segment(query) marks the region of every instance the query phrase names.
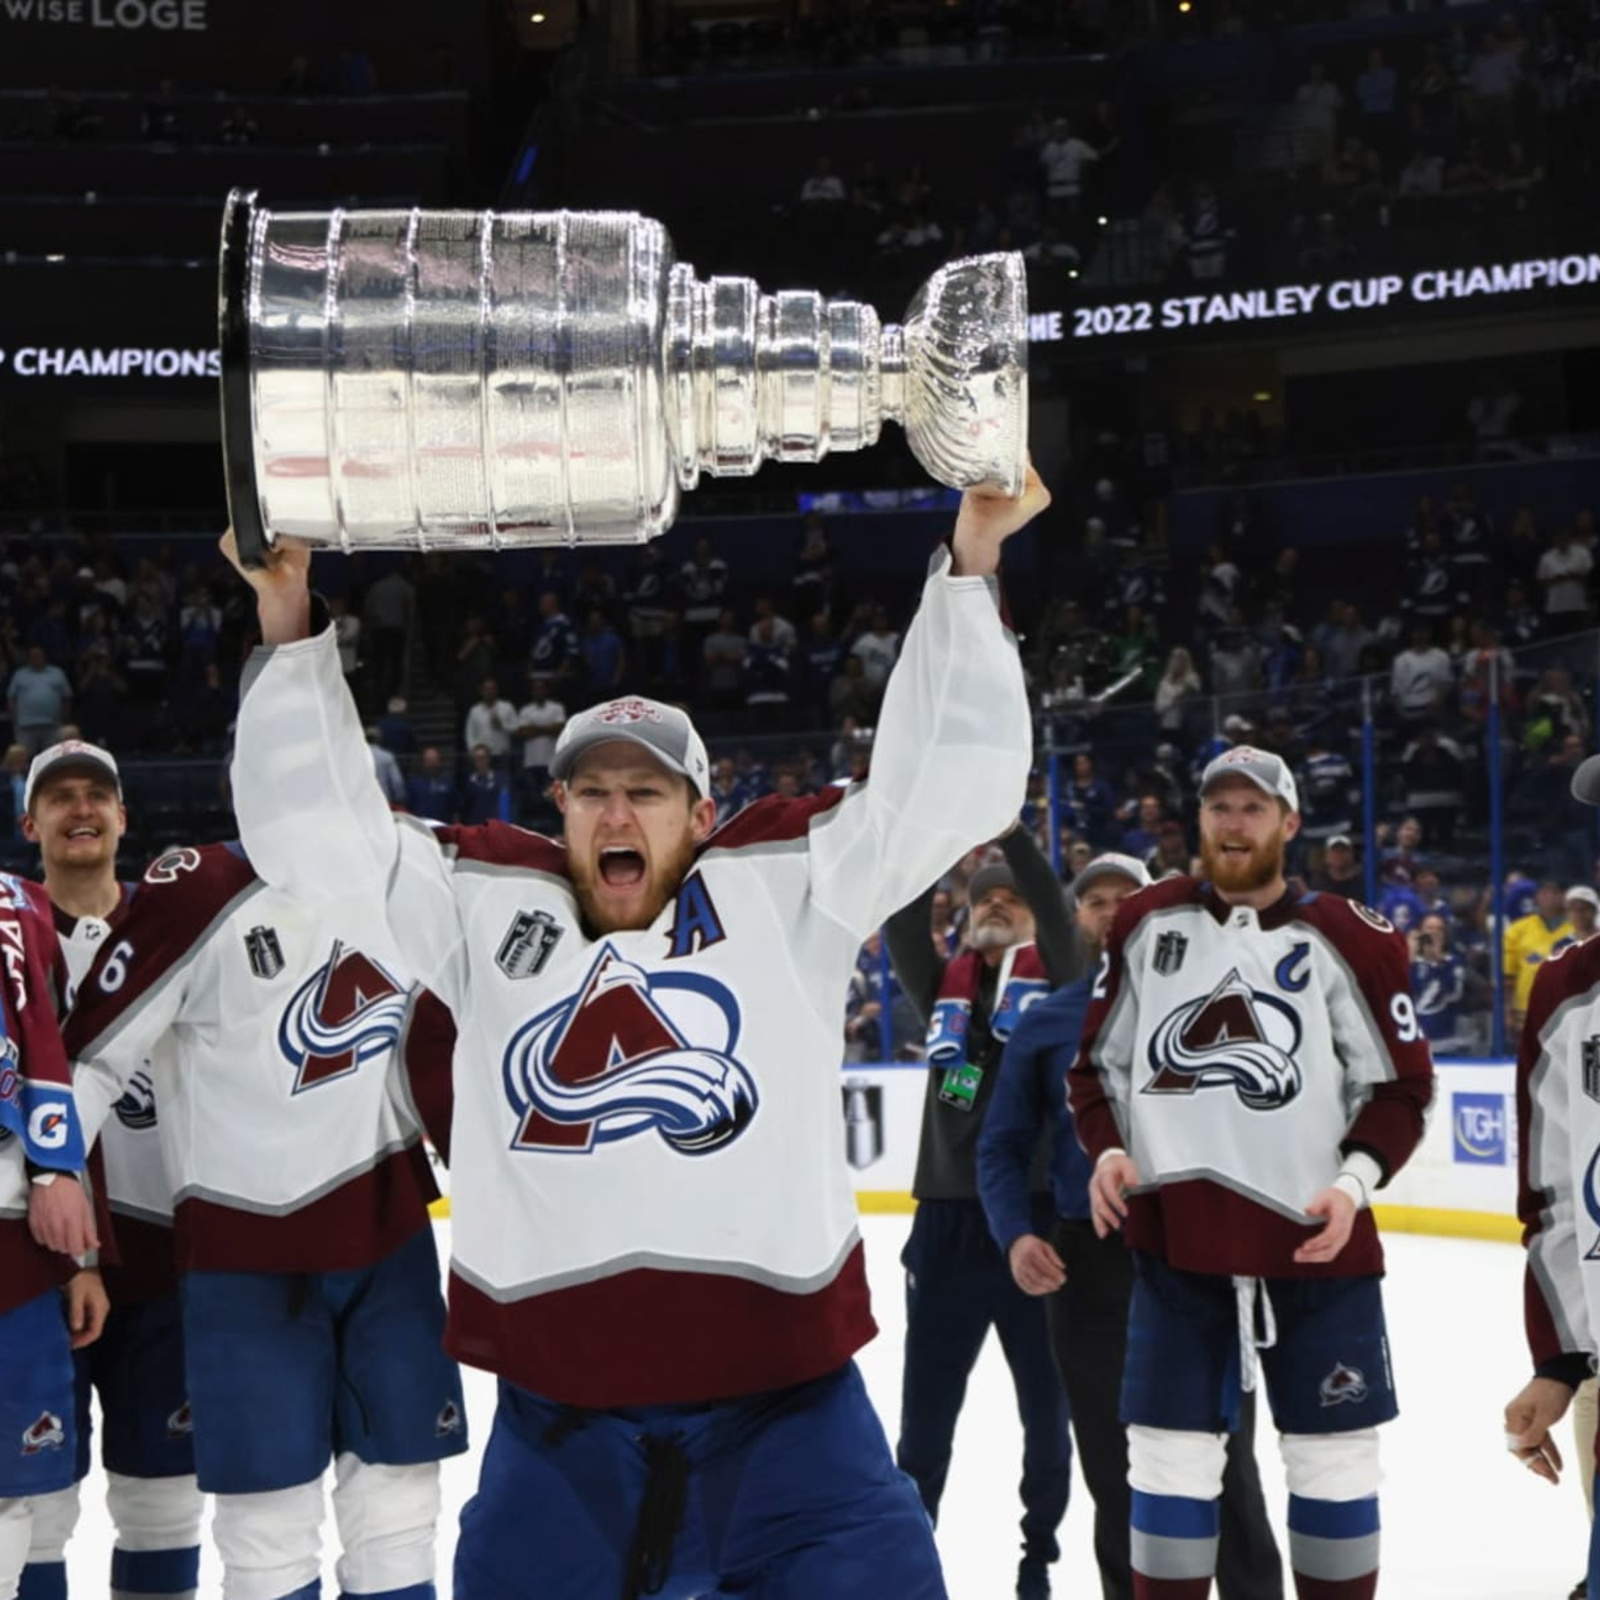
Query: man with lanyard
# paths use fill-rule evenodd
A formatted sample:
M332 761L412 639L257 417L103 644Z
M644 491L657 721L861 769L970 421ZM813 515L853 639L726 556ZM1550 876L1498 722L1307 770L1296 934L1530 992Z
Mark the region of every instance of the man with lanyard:
M116 1531L109 1588L114 1600L139 1596L192 1597L197 1590L203 1501L195 1477L172 1230L172 1199L161 1156L151 1075L140 1072L99 1132L99 1142L120 1264L104 1269L111 1306L103 1337L77 1358L80 1479L89 1466L89 1388L100 1394L108 1505ZM35 756L26 783L24 834L40 848L46 897L66 969L62 1009L69 1010L78 986L127 908L132 892L116 878L116 858L127 825L118 770L109 751L70 739ZM78 1518L78 1483L36 1503L32 1544L20 1600L56 1600L67 1593L64 1547Z
M1043 1298L1058 1372L1065 1387L1083 1475L1095 1504L1094 1545L1105 1600L1132 1600L1127 1439L1118 1411L1133 1273L1120 1233L1098 1237L1089 1216L1089 1162L1078 1141L1066 1097L1066 1074L1075 1056L1090 1002L1092 978L1086 976L1029 1007L1009 1039L978 1147L978 1187L994 1241L1006 1255L1015 1283L1024 1293ZM1282 1568L1267 1516L1253 1452L1254 1397L1242 1400L1240 1431L1231 1439L1223 1482L1217 1585L1224 1600L1282 1600ZM1151 881L1145 867L1134 858L1109 852L1091 861L1073 882L1074 919L1092 960L1098 961L1120 903ZM1029 1177L1041 1131L1048 1133L1055 1220L1048 1238L1033 1230Z
M928 935L935 885L888 920L886 935L896 977L927 1028L927 1078L914 1192L918 1204L905 1250L907 1323L898 1463L917 1483L930 1517L938 1517L966 1384L991 1325L995 1328L1014 1381L1024 1430L1022 1556L1016 1585L1020 1600L1038 1600L1049 1593L1049 1566L1060 1554L1055 1533L1067 1506L1072 1450L1063 1393L1051 1361L1048 1332L1041 1308L1017 1287L990 1237L978 1196L976 1154L1006 1039L1027 1007L1081 969L1082 959L1056 874L1020 824L1000 841L1004 859L978 867L968 885L967 949L941 961ZM1049 1197L1041 1168L1032 1187L1042 1224L1048 1216Z

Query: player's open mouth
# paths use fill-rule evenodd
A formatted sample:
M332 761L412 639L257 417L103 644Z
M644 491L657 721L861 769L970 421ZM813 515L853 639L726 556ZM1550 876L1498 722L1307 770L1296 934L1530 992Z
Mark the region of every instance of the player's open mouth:
M626 890L638 887L645 878L645 864L643 856L636 850L626 847L609 847L601 851L600 864L600 875L607 887Z
M100 838L100 831L96 828L86 826L74 828L68 831L67 837L69 840L84 839L94 840Z

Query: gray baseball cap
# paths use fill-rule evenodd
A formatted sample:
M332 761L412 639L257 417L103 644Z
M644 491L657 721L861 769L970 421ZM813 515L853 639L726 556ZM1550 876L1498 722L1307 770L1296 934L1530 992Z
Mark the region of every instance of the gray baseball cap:
M1283 800L1291 811L1299 812L1300 806L1296 782L1287 764L1276 754L1246 745L1237 745L1219 755L1207 765L1201 777L1200 792L1202 797L1213 783L1226 776L1237 776L1247 779L1268 795Z
M1574 772L1571 782L1571 792L1581 803L1600 806L1600 754L1585 759Z
M80 740L66 740L47 748L34 757L25 780L24 811L31 811L32 802L39 785L63 773L72 772L103 777L111 782L120 801L122 794L120 776L115 758L103 748Z
M632 696L607 701L569 719L558 738L550 768L553 778L566 781L581 754L603 742L624 741L638 745L650 753L660 764L688 779L701 799L710 797L710 766L705 744L687 714L676 708L644 697Z
M974 871L967 885L967 897L969 906L976 906L986 894L997 888L1004 888L1018 893L1013 871L1005 860L995 860L984 864Z
M1139 888L1147 887L1152 880L1144 864L1135 857L1117 852L1105 852L1093 859L1083 867L1073 879L1069 889L1075 901L1098 879L1109 876L1120 876L1130 880Z

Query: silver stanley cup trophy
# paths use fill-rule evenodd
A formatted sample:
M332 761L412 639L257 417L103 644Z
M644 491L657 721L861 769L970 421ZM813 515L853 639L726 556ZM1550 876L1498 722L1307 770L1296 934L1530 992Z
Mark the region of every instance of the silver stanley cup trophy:
M386 211L273 214L236 190L226 206L220 280L224 441L230 508L243 557L258 564L280 535L338 547L442 549L647 541L667 528L700 475L749 476L766 460L805 462L874 444L886 419L902 424L914 454L936 481L959 489L987 482L1016 495L1024 482L1027 425L1025 276L1017 254L971 257L939 269L917 295L902 325L883 325L871 307L803 290L766 294L745 277L696 278L658 223L631 213Z

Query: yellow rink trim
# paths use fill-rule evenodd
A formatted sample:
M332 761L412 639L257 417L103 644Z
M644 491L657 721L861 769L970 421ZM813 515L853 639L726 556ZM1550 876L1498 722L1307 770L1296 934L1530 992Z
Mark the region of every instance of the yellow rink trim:
M1379 1227L1386 1231L1511 1242L1521 1241L1521 1225L1513 1218L1497 1214L1426 1207L1381 1205L1373 1209ZM856 1195L859 1211L866 1214L911 1214L915 1209L915 1202L907 1191L858 1191ZM430 1205L430 1213L437 1221L450 1218L450 1199L444 1196Z
M1522 1227L1517 1219L1502 1214L1428 1207L1379 1205L1374 1207L1374 1215L1381 1229L1391 1232L1401 1232L1517 1243L1521 1241Z

